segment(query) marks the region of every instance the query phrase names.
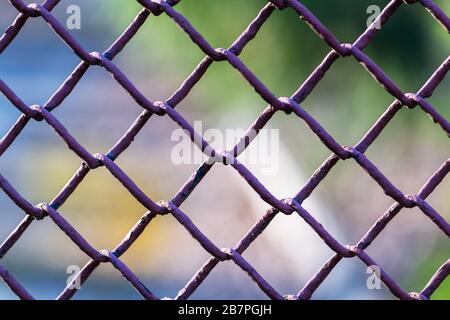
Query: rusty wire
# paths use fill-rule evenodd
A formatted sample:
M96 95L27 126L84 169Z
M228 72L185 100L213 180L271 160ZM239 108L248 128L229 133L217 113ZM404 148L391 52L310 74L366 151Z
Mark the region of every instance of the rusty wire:
M450 33L450 18L431 0L391 0L377 18L353 44L341 43L299 0L271 0L266 4L247 28L228 49L215 49L207 41L174 7L181 0L137 0L143 7L122 35L103 53L87 52L51 13L60 0L47 0L41 4L26 5L22 0L8 0L20 13L0 39L0 54L7 48L29 18L43 18L81 60L72 73L44 105L26 105L0 78L0 90L22 114L0 142L0 156L9 148L30 120L45 121L83 161L80 167L59 193L48 203L32 205L0 174L0 187L6 194L26 215L22 221L0 246L0 259L4 257L32 223L49 217L90 259L67 287L58 295L57 299L71 299L79 289L73 286L78 280L82 285L101 263L111 263L145 299L158 299L120 259L157 215L171 214L211 256L173 299L188 299L218 263L231 260L254 280L261 290L271 299L309 299L338 263L344 258L357 257L368 266L379 265L364 251L403 208L417 207L448 237L450 233L450 225L426 200L450 170L450 158L437 170L416 194L406 195L390 182L385 176L364 154L386 126L404 106L411 109L418 106L450 136L450 124L427 100L442 81L450 68L450 55L416 93L406 93L363 51L380 30L377 25L383 26L403 4L422 5L441 25L446 31ZM192 126L175 110L213 63L225 60L240 73L268 105L250 127L237 145L229 151L219 154L203 139L199 139ZM300 117L332 153L292 198L276 199L236 157L252 142L250 132L259 132L269 121L276 112L280 111ZM274 10L294 10L331 49L321 63L291 97L276 97L246 66L238 57L244 48L255 36ZM354 57L395 100L354 147L341 146L301 105L335 62L344 57ZM146 124L153 114L169 117L190 134L192 140L202 151L213 150L214 161L205 161L192 175L170 201L155 202L147 196L114 161L129 147L134 138ZM158 16L164 13L170 17L206 55L175 93L166 100L154 102L145 97L112 61L134 36L150 15ZM104 67L144 110L128 130L107 153L92 155L72 136L52 113L72 91L91 65ZM341 245L302 205L339 160L354 159L395 202L372 226L356 245ZM219 248L198 229L180 207L216 162L227 164L227 159L234 159L230 165L236 170L270 207L239 242L232 248ZM273 288L242 255L279 212L289 215L296 212L308 224L335 253L316 273L297 294L283 295ZM58 211L90 171L104 165L116 179L148 210L118 245L112 251L95 249ZM450 260L446 260L420 292L408 293L381 267L380 279L395 297L402 299L428 299L450 273ZM18 281L10 272L0 265L0 276L20 299L34 299Z

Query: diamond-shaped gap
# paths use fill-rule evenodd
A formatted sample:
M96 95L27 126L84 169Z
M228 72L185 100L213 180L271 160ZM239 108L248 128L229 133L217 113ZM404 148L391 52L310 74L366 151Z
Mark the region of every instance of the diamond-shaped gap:
M91 244L98 249L111 249L115 247L135 224L146 210L121 184L106 168L102 167L89 173L78 186L59 211L85 238ZM151 198L160 199L160 194L158 189L154 188L148 193Z
M412 209L403 209L387 226L366 251L376 262L380 266L407 292L420 292L432 276L438 269L448 258L448 239L442 231L426 216L417 208ZM428 265L425 270L420 269L427 261ZM421 276L421 281L417 281L417 276ZM429 270L434 268L434 272Z
M275 288L282 294L295 294L320 267L325 259L327 259L333 252L325 245L312 228L308 225L295 213L291 216L287 216L281 213L279 213L259 237L250 246L243 255L264 278ZM264 211L260 211L262 216ZM315 214L310 210L312 215ZM315 217L317 219L317 211Z
M80 165L81 159L71 151L67 147L64 141L44 121L40 122L30 120L27 125L13 143L0 158L0 170L2 174L16 189L20 194L32 204L36 204L42 202L49 202L67 182Z
M327 132L333 136L338 143L351 146L357 143L371 127L392 102L393 100L392 96L373 80L371 76L352 58L342 58L337 60L311 93L302 104L302 107L322 125Z
M305 206L312 206L313 208L310 213L312 215L323 224L326 229L342 244L356 244L372 225L386 210L394 201L390 197L386 196L380 186L352 159L348 159L337 163L315 189L310 197L305 202ZM318 206L317 210L313 209Z
M436 67L439 64L448 56L448 51L450 47L446 40L448 35L420 4L416 5L402 5L365 50L366 54L394 80L400 88L407 92L416 91L425 81ZM429 36L433 34L436 36Z
M132 97L102 68L95 67L91 67L77 85L72 92L64 101L53 113L58 119L77 140L82 145L93 153L106 153L122 136L129 128L144 109L136 103Z
M132 39L114 61L117 65L137 87L144 94L151 100L165 100L173 94L185 79L195 68L205 55L179 28L170 18L163 14L157 17L151 15ZM123 20L119 13L124 5L122 1L116 1L107 6L111 12L107 21L113 25L117 19ZM136 1L129 6L125 6L126 9L133 7L133 12L137 13L142 6L137 5ZM133 19L124 19L129 23Z
M198 228L214 242L219 248L224 247L233 247L240 239L251 227L258 216L258 212L254 210L253 197L253 192L240 177L233 168L227 166L216 164L201 181L193 192L183 204L182 209L188 215ZM262 207L263 204L262 200L257 200Z
M404 193L417 193L420 188L428 179L448 158L449 140L446 134L437 125L433 123L423 111L418 107L413 110L405 108L399 111L368 150L366 155L392 183Z
M2 78L21 99L29 104L42 104L54 91L63 82L65 78L79 62L80 60L72 51L49 27L42 18L34 18L28 20L21 31L10 45L0 56L0 69L2 73Z
M121 258L124 263L139 277L149 290L159 297L175 297L178 292L211 255L200 246L200 245L177 220L171 216L155 217L136 241ZM190 211L185 213L190 215Z
M260 181L270 191L279 199L294 196L309 177L310 173L312 172L329 156L330 152L320 140L312 131L303 120L292 114L287 116L282 112L278 112L273 117L259 133L246 150L239 155L238 160L244 164ZM236 117L236 115L231 115L231 117ZM236 135L240 132L236 131Z
M330 50L329 46L323 41L310 29L308 25L301 21L295 11L288 8L282 11L275 11L265 23L254 40L249 43L243 51L241 55L241 59L247 66L272 92L278 96L289 96L298 89L299 86L321 62Z
M32 296L38 299L53 299L64 289L67 279L71 274L67 273L70 266L82 266L85 261L88 257L62 232L50 218L45 218L44 220L32 223L31 225L14 246L1 261L1 262L16 278L28 291Z
M197 153L201 153L179 126L167 116L161 117L154 115L141 130L130 147L126 150L117 158L116 162L125 173L145 192L150 195L155 190L160 197L152 198L155 202L164 199L170 199L180 188L198 167L202 159ZM182 151L187 153L185 159L184 154L180 155L177 151L182 146L188 146ZM197 156L198 164L193 157L195 150ZM179 138L182 133L184 138Z

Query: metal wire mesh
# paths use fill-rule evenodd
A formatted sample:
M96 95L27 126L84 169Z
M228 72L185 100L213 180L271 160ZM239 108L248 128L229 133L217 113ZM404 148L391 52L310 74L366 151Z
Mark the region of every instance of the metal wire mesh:
M402 209L417 207L448 237L450 233L450 225L426 200L450 170L450 158L437 170L416 194L404 195L364 154L386 126L404 106L411 109L418 106L450 136L450 124L427 100L442 81L450 67L450 56L443 62L417 93L404 93L394 81L363 51L384 25L402 5L409 4L422 5L442 26L446 31L450 33L450 18L431 0L392 0L377 18L353 44L341 43L299 0L272 0L266 4L247 28L228 49L215 49L207 41L174 6L181 0L137 0L144 7L119 38L103 53L88 53L51 13L60 0L48 0L40 4L27 5L21 0L9 0L20 13L0 39L0 54L6 49L30 18L42 18L74 52L82 60L74 71L44 105L27 106L0 78L0 90L22 114L0 142L0 156L9 148L30 120L45 121L65 142L72 151L84 161L60 192L48 203L32 205L0 174L0 188L27 215L0 246L0 259L4 257L33 222L46 218L51 219L90 259L67 287L59 295L56 299L71 299L79 289L72 285L78 280L82 285L101 263L111 263L145 299L158 299L120 259L157 215L172 214L211 256L173 299L188 299L215 267L222 261L231 260L254 281L270 299L309 299L338 263L344 258L356 257L369 266L378 264L364 251ZM213 62L226 61L237 70L268 104L236 146L227 152L217 153L174 108L188 95ZM276 199L236 157L252 142L251 132L259 132L269 121L276 112L280 111L300 117L329 150L331 154L292 198ZM254 75L238 57L244 48L255 36L274 11L286 9L295 11L331 49L322 62L291 97L278 98ZM344 57L354 57L395 100L354 147L341 146L301 105L334 63ZM206 55L175 93L165 101L153 102L145 97L112 61L134 36L150 15L158 16L165 12ZM212 157L197 169L171 200L156 202L149 198L114 161L120 155L129 147L134 138L154 114L169 117L189 133L191 140L202 150L213 150ZM104 67L144 110L128 130L107 153L92 155L80 144L51 112L63 103L90 66ZM395 202L373 225L356 245L342 245L308 212L302 207L302 203L328 174L339 160L355 160ZM242 255L279 212L288 215L295 213L305 220L309 225L335 253L316 273L297 294L283 296L272 287ZM228 165L236 170L270 207L234 247L221 249L203 234L180 207L216 162ZM96 250L58 211L87 175L100 166L104 166L148 211L112 251ZM428 299L450 273L450 260L446 261L420 292L409 293L403 290L393 278L381 268L380 279L395 297L402 299ZM0 265L0 276L20 299L33 299L31 295L14 277L10 272Z

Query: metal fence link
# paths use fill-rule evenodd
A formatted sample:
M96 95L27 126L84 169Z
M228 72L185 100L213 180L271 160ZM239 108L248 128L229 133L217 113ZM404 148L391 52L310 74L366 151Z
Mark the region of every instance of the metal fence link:
M145 299L158 299L120 259L157 215L172 215L211 256L173 299L188 299L215 267L224 260L231 260L250 277L270 299L309 299L338 263L344 258L358 258L368 266L379 265L364 251L403 208L419 208L445 235L450 236L450 224L425 200L450 172L450 158L437 170L416 194L406 195L400 190L365 156L365 152L389 123L403 107L421 109L450 137L450 124L427 100L443 80L450 68L450 55L416 93L406 93L363 51L384 24L394 15L399 7L407 5L422 5L446 31L450 33L450 18L431 0L391 0L377 18L354 43L341 43L300 0L271 0L266 4L247 28L228 49L216 49L174 8L181 0L137 0L144 7L117 40L104 52L87 52L51 13L60 0L47 0L41 4L26 4L21 0L8 0L18 11L17 17L0 38L0 54L8 47L29 19L44 19L65 44L82 60L65 81L44 105L27 105L0 78L0 90L10 103L22 113L15 123L0 141L0 156L8 149L30 121L45 121L82 161L80 167L59 193L49 202L36 205L31 204L0 174L0 188L27 215L0 246L0 259L6 255L31 224L42 219L51 219L90 259L72 281L83 284L101 263L111 263ZM239 72L268 105L247 132L259 132L278 110L299 117L332 153L293 197L279 200L269 192L247 168L235 159L241 151L237 146L223 156L223 163L228 159L234 159L232 166L270 207L237 244L229 248L219 248L195 225L181 208L182 204L220 158L216 157L214 162L205 161L170 200L157 202L146 195L114 161L129 147L135 137L153 115L169 117L183 129L193 132L193 128L175 109L207 71L212 64L221 61L229 64ZM355 58L395 100L354 147L341 146L301 105L335 62L341 58ZM291 97L276 97L239 58L240 53L257 34L261 27L276 10L293 10L330 47L330 51L320 64ZM173 95L164 101L151 102L112 61L127 44L151 15L157 16L168 15L206 55ZM91 155L51 112L59 107L91 66L104 67L144 110L129 129L108 152ZM395 203L376 221L359 242L353 245L340 244L302 205L338 161L352 160L357 162ZM275 290L243 256L244 252L280 212L286 214L298 214L335 253L296 294L283 295ZM95 249L58 211L87 175L100 166L104 166L148 211L112 251ZM381 267L380 280L399 299L428 299L450 273L450 258L440 268L420 292L408 293ZM34 299L15 278L13 274L0 265L0 277L20 299ZM71 299L79 289L69 283L56 299ZM211 146L203 139L199 146L203 151ZM249 136L244 136L245 148L251 143ZM191 135L194 144L199 142Z

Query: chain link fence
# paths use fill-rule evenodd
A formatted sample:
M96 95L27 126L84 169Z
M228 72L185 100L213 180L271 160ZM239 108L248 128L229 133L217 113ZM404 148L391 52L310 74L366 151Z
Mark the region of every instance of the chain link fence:
M363 50L402 5L422 5L446 31L450 33L450 18L431 0L391 0L376 19L354 43L341 43L299 0L273 0L267 3L245 30L228 49L215 49L208 42L175 7L181 0L137 0L144 7L119 38L104 52L87 52L51 13L60 0L48 0L40 4L26 4L21 0L8 0L18 10L18 16L0 39L0 54L6 49L29 19L44 19L50 27L73 51L81 60L77 67L45 104L28 106L0 78L0 90L10 103L22 113L15 123L0 141L0 156L8 149L30 121L45 121L81 160L82 164L60 192L48 203L32 205L0 174L0 188L27 215L0 246L0 259L4 257L32 224L44 219L51 219L90 259L67 287L59 295L56 299L71 299L100 264L111 263L145 299L159 299L120 259L157 215L172 215L211 256L173 299L188 299L216 266L223 261L231 260L256 283L270 299L310 299L321 284L342 259L357 258L368 266L379 266L379 278L395 297L402 299L428 299L450 273L450 260L444 263L421 291L408 293L380 266L364 251L402 209L417 207L448 237L450 233L450 224L425 200L450 172L450 158L436 171L416 194L405 195L365 156L365 152L389 123L403 107L411 109L419 107L449 136L450 124L427 100L443 80L450 67L450 57L447 58L416 93L404 93L399 87ZM268 104L234 148L226 152L216 152L175 109L184 99L213 63L222 61L228 63L245 78L250 85ZM355 58L395 100L354 147L341 146L301 105L335 62L341 58ZM293 10L330 47L330 51L309 77L291 97L276 97L238 57L242 51L276 10ZM249 133L260 131L278 111L299 117L332 153L292 198L278 199L236 158L256 137ZM174 94L166 100L154 102L145 97L113 62L114 58L134 36L150 15L167 14L206 55ZM135 137L153 115L170 117L177 125L188 132L193 143L210 156L190 177L171 200L156 202L148 197L114 161L129 147ZM52 113L70 94L90 66L104 67L144 110L129 129L107 153L91 155ZM355 160L394 202L379 218L355 245L342 245L301 205L339 161ZM297 294L283 295L273 288L243 256L244 252L279 213L299 215L320 237L335 252ZM195 225L180 207L216 163L228 165L238 172L253 189L270 207L239 242L230 248L219 248ZM90 172L101 166L105 167L148 211L112 251L95 249L58 211ZM24 286L16 280L12 273L0 265L0 277L20 299L34 299Z

